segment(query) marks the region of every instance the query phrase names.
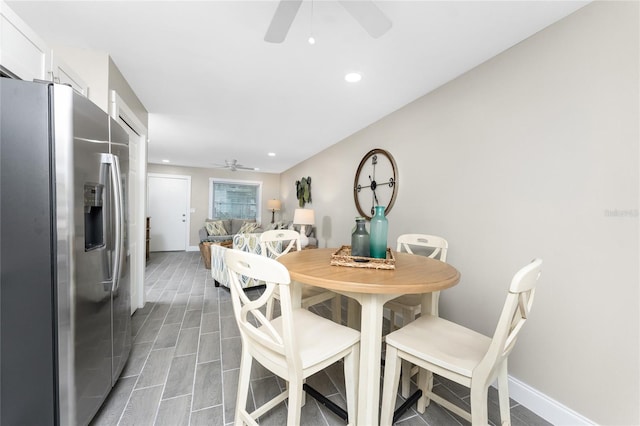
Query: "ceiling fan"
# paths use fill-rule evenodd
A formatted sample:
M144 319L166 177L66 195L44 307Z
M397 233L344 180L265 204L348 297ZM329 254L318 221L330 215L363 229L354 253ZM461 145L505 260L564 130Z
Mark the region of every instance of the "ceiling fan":
M239 163L235 159L230 161L229 160L225 160L225 164L224 165L220 164L216 164L214 168L229 169L232 171L243 170L249 170L254 171L258 169L251 167L247 167Z
M375 4L372 0L339 0L339 2L346 10L373 38L377 38L383 35L391 28L392 24L390 20ZM295 17L301 5L303 0L280 0L269 27L265 35L264 40L272 43L282 43L285 39Z

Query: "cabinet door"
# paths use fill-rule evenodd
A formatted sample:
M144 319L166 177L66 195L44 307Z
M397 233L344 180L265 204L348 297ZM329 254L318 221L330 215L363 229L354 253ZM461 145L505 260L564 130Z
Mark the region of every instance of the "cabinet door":
M56 54L54 50L52 53L52 64L53 82L57 83L68 84L76 91L88 98L88 87L84 80L83 80L65 63Z
M16 77L30 81L34 79L50 80L49 70L50 58L50 50L39 36L1 0L0 2L0 66L6 71Z

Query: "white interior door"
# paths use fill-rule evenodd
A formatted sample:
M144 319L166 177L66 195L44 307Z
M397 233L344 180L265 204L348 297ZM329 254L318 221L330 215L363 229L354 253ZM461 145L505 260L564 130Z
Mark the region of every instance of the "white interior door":
M148 213L150 217L150 251L185 251L187 242L189 216L188 212L190 189L190 176L170 175L148 174Z

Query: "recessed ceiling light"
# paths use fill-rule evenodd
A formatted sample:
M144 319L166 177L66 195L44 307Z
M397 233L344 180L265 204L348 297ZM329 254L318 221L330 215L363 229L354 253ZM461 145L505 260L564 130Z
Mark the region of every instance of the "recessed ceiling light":
M311 45L314 45L316 41L314 37L312 36L311 35L308 39L308 43Z
M352 72L345 75L345 80L348 82L358 82L360 81L362 77L360 73L354 72Z
M277 154L273 152L269 152L268 155L268 156L273 157L277 156L275 155Z
M163 159L162 162L165 163L170 163L170 160L167 159Z

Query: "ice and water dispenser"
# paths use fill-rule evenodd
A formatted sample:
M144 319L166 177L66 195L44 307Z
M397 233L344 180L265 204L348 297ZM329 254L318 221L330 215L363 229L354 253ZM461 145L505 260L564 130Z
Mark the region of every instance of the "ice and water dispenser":
M104 237L103 197L104 185L95 183L85 183L84 188L84 197L85 251L88 251L105 246Z

